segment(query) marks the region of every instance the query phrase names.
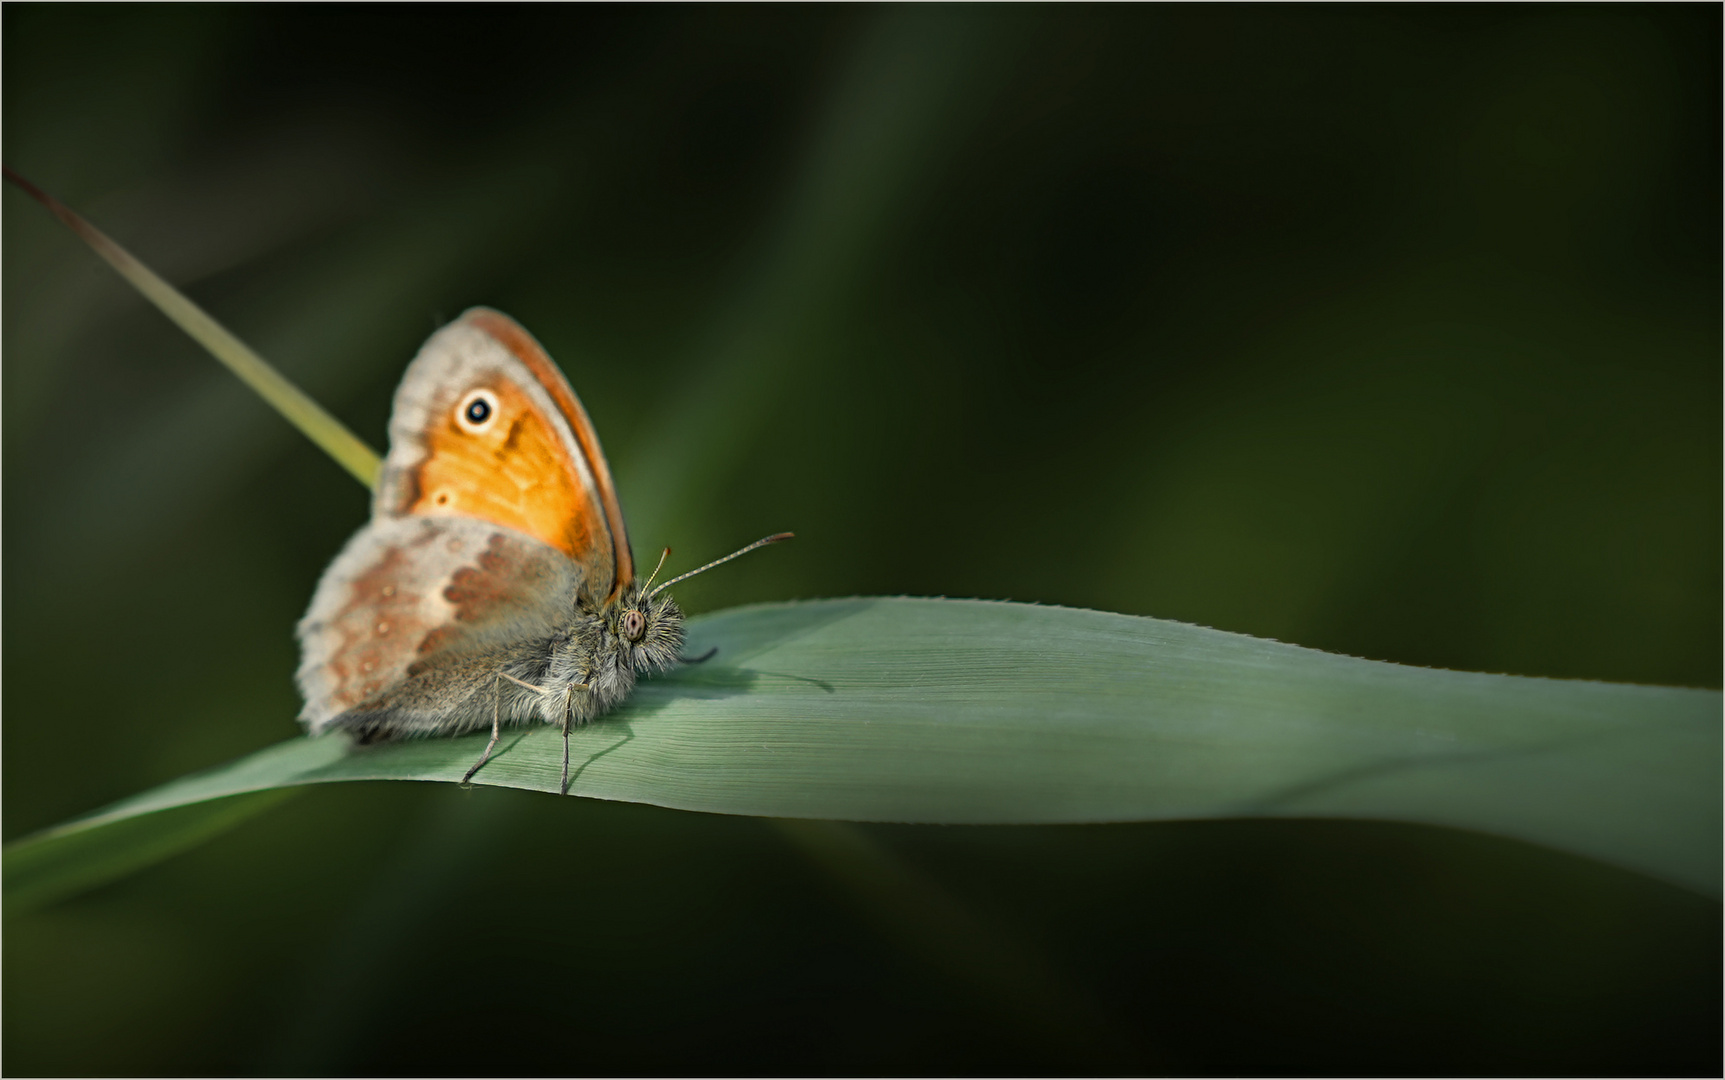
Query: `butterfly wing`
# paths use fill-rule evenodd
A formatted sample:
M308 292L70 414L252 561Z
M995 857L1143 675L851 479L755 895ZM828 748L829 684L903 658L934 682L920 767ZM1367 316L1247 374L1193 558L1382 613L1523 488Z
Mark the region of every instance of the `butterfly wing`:
M490 309L474 308L433 336L410 366L397 393L390 428L390 448L374 501L374 516L411 514L472 517L509 527L557 548L582 566L588 588L603 599L626 586L633 577L632 557L610 473L590 420L563 375L533 338L509 317Z
M559 551L522 534L467 517L409 516L376 518L355 536L327 570L298 629L303 651L298 682L306 703L299 719L316 735L332 725L386 734L453 732L490 723L498 669L531 680L542 668L581 582L578 566ZM509 682L507 714L511 719L533 714L534 700L520 700L528 692Z
M501 313L476 308L432 337L411 364L397 393L390 428L391 440L369 522L326 570L299 630L303 656L297 680L307 703L300 718L314 734L336 725L374 734L450 732L488 724L499 692L507 716L546 715L540 696L497 678L500 669L531 681L549 657L551 641L569 622L578 594L600 604L629 584L634 569L611 478L590 422L563 376L527 333Z

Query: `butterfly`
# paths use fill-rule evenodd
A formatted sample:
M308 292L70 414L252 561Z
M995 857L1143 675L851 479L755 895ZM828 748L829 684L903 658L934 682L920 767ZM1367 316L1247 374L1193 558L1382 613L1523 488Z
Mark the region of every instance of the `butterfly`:
M373 498L372 515L327 568L297 629L303 655L296 679L306 704L299 718L312 736L343 729L363 743L402 737L460 734L491 727L490 742L462 781L467 782L489 760L505 724L544 722L563 728L563 791L568 791L568 729L605 713L630 695L639 676L684 663L684 615L665 589L689 577L792 534L775 534L660 585L639 581L610 471L589 418L564 376L537 342L515 321L495 310L475 307L431 336L407 369L394 400L389 448Z

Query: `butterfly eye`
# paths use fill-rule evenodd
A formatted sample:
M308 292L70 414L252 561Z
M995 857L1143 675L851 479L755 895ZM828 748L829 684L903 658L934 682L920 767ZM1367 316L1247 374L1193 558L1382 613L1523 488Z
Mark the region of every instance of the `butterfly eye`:
M630 610L623 616L621 628L625 637L632 641L639 641L644 633L646 620L641 612L637 610Z
M485 389L476 389L469 392L461 401L456 410L456 419L459 426L465 431L472 434L480 434L490 428L498 413L498 402L495 394Z

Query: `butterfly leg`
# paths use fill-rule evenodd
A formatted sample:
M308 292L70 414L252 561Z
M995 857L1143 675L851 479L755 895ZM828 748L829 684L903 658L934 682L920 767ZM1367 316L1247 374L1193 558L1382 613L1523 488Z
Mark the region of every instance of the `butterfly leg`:
M562 724L563 744L563 755L562 774L560 784L560 794L568 794L569 778L569 738L570 722L568 713L566 713Z
M572 698L576 683L571 685L566 689L563 714L562 729L564 748L562 775L560 783L560 794L568 795L569 780L568 776L569 768L569 736L572 714Z
M501 685L500 680L494 677L494 702L492 734L486 748L476 763L467 771L462 780L462 784L468 784L475 773L485 764L498 741L500 736L500 719Z
M568 744L569 722L571 714L569 702L575 688L585 689L585 684L574 684L565 692L565 712L562 727L564 742L564 752L560 793L567 793L568 780L569 748ZM536 686L499 669L497 676L501 679L506 679L543 696L548 696L556 692L552 689ZM498 714L494 706L494 722L492 739L480 761L466 774L470 777L484 762L489 755L499 736ZM499 699L501 694L499 681Z
M566 686L562 726L562 732L564 744L564 752L560 793L567 795L569 786L569 732L574 723L572 700L576 690L587 691L591 684L583 683L572 683Z
M705 653L698 657L678 657L680 662L686 664L696 664L703 663L711 659L719 651L717 646L711 648Z

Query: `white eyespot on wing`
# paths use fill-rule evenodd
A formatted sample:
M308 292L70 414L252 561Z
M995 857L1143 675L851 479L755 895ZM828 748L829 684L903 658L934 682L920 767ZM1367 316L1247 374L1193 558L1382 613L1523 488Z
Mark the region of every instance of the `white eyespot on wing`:
M500 406L496 393L486 388L476 388L464 395L457 404L454 416L460 429L470 434L480 435L488 431L496 424Z

